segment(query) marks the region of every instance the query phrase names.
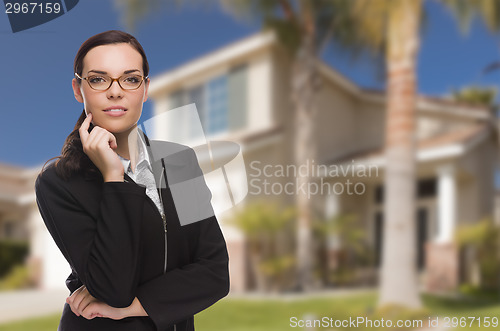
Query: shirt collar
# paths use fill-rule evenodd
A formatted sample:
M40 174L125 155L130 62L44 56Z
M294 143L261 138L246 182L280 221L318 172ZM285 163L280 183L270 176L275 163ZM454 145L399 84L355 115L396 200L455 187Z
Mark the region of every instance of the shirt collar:
M138 152L139 154L138 159L136 165L136 171L137 169L137 165L144 161L146 162L148 168L152 171L152 169L147 152L146 146L145 142L142 137L142 134L138 132L137 134ZM131 171L130 164L130 160L126 159L121 156L117 154L123 165L125 173Z

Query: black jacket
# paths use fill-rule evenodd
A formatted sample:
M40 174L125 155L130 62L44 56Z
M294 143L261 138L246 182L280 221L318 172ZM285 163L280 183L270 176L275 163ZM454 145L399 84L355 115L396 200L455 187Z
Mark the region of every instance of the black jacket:
M100 330L175 331L194 330L194 315L227 295L229 288L228 255L225 241L215 215L186 225L181 225L171 193L169 179L185 177L185 174L201 173L194 150L182 145L161 141L149 140L145 137L149 156L166 216L166 233L163 220L155 204L146 194L145 187L134 182L125 174L126 182L103 182L102 176L76 175L67 181L60 178L55 171L54 163L48 165L36 180L35 187L38 207L49 232L71 267L72 272L65 282L71 293L84 283L92 296L114 307L128 307L137 296L149 317L130 317L120 320L104 318L86 319L73 313L65 303L58 331ZM192 188L192 207L210 204L211 195L203 180L201 187ZM165 258L165 236L167 244L167 255Z

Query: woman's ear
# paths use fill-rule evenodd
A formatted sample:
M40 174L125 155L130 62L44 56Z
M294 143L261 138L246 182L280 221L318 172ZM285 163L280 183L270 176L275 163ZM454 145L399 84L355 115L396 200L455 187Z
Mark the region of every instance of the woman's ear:
M75 98L78 102L83 103L83 97L80 90L81 84L79 83L78 82L76 78L73 78L72 81L72 86L74 93Z
M146 102L148 98L148 91L150 79L148 77L145 81L145 88L143 102Z

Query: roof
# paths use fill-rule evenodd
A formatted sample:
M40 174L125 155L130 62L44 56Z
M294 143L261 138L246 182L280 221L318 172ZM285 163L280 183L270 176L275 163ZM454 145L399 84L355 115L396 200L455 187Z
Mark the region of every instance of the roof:
M486 106L472 105L467 103L454 101L448 98L423 95L417 95L416 106L419 111L431 112L464 118L479 119L490 119L492 114L490 107ZM323 77L329 80L342 89L355 97L364 101L379 103L386 103L386 91L367 88L361 88L327 64L320 60L317 61L318 68Z
M151 82L149 87L148 94L153 98L161 93L168 86L182 80L214 67L230 63L238 58L263 49L270 46L275 43L275 35L270 32L260 32L216 50L175 68L157 76L151 78Z
M441 158L452 157L456 157L462 155L482 141L491 133L491 126L487 123L482 123L469 126L462 129L447 132L431 137L420 140L417 144L417 161L427 161ZM375 148L353 153L352 153L330 161L331 164L341 164L356 159L361 163L373 163L384 164L385 154L384 148Z
M202 73L219 66L228 66L236 62L241 58L268 48L278 42L275 34L270 31L264 31L249 36L193 60L157 76L151 78L148 94L153 98L161 95L163 91L173 88L187 79L198 76ZM486 119L491 116L491 110L485 106L472 105L451 100L446 98L420 95L417 98L417 110L440 112L440 114L446 113L452 116ZM316 65L320 73L327 79L348 93L365 101L384 103L386 99L384 91L364 88L361 88L349 79L323 61L318 59Z

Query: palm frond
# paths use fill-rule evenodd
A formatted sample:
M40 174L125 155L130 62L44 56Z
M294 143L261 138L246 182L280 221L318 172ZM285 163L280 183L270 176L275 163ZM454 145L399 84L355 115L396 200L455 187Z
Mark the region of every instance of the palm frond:
M488 65L483 69L482 74L488 74L496 70L500 69L500 61L496 61Z
M500 0L441 0L445 6L449 8L459 22L462 33L467 33L470 29L471 24L477 16L482 18L487 26L492 31L500 31Z

